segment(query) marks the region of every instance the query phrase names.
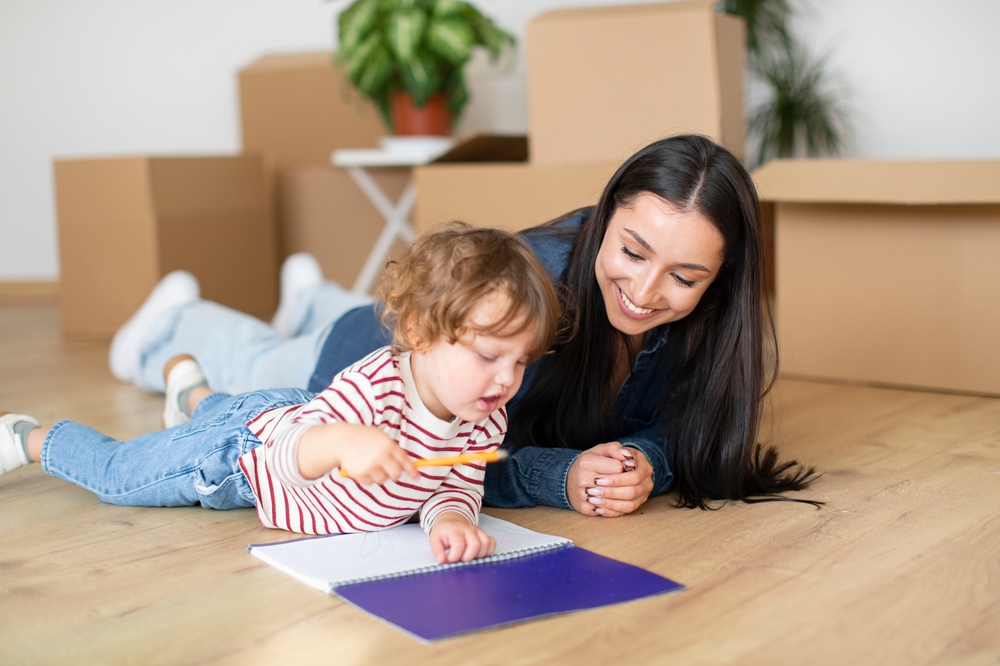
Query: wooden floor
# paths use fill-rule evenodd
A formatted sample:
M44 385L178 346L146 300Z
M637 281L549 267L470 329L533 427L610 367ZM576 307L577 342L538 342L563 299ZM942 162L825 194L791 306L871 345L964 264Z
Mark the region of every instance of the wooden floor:
M775 393L773 439L784 453L816 465L825 475L806 496L828 502L822 510L794 503L732 504L711 512L675 509L669 496L653 499L637 514L609 521L546 508L488 512L536 530L567 536L578 545L649 569L689 585L688 591L599 610L545 619L425 646L336 599L316 591L249 556L245 545L289 537L260 527L252 511L124 508L104 505L80 489L43 474L37 464L0 478L0 664L418 664L653 663L702 664L1000 664L1000 399L783 380ZM106 343L63 343L54 306L0 306L0 409L27 412L47 423L72 417L123 439L158 427L160 399L114 381L106 369Z

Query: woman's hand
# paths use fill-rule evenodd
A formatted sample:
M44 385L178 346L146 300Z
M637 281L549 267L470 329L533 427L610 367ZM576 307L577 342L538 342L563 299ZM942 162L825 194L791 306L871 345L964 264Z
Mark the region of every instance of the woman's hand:
M567 480L567 496L573 508L584 515L591 516L616 517L634 511L646 501L653 488L652 467L645 455L637 449L623 447L618 441L598 445L581 453L572 464ZM631 457L634 461L634 470L622 471L631 466L625 462Z
M453 511L449 511L438 515L429 534L429 541L432 552L439 564L450 563L461 561L466 562L493 554L497 542L477 526L473 525L462 515Z

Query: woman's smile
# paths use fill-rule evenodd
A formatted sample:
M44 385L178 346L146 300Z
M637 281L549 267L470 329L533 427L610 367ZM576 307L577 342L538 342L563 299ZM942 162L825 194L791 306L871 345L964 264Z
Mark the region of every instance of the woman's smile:
M613 284L619 296L619 303L622 307L622 310L625 315L638 320L646 319L654 315L658 309L648 308L640 308L633 303L617 283Z

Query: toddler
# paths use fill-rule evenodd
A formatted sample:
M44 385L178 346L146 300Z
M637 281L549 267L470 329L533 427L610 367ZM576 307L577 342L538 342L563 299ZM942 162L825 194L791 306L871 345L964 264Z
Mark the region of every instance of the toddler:
M492 554L495 542L476 526L483 495L484 463L414 467L413 461L493 450L501 444L507 427L505 405L519 389L526 364L546 351L555 338L559 316L558 300L546 273L526 244L511 233L455 223L420 237L401 259L388 264L381 291L384 317L393 329L393 345L376 351L339 373L325 390L315 395L299 389L276 389L231 396L208 389L194 358L176 358L166 366L167 400L164 416L166 428L122 443L75 422L62 421L45 430L27 415L7 414L0 417L0 474L39 461L44 471L93 491L103 501L122 505L171 506L200 504L206 508L225 509L256 506L261 524L310 535L380 530L401 524L417 513L438 562L467 561Z

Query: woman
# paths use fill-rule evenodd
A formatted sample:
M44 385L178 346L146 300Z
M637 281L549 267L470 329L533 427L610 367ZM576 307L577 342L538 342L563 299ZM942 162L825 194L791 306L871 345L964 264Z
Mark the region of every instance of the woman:
M764 346L774 350L774 332L762 298L763 253L759 206L751 177L731 153L703 136L677 136L653 143L629 158L612 177L596 206L522 233L576 313L572 333L526 372L520 393L509 403L510 429L504 445L513 455L487 468L485 503L499 508L546 504L610 518L636 510L648 497L677 487L680 505L704 508L710 498L750 500L806 487L815 475L795 463L779 463L774 449L757 446L761 403L775 376L765 359ZM349 296L320 284L303 289L296 305L283 298L282 311L298 311L304 334L287 339L257 320L197 299L197 285L161 290L170 296L155 293L116 337L111 356L131 359L117 364L116 376L161 391L160 369L171 356L186 352L198 358L213 388L224 391L302 384L310 366L309 390L326 386L337 371L388 341L371 304L350 310Z

